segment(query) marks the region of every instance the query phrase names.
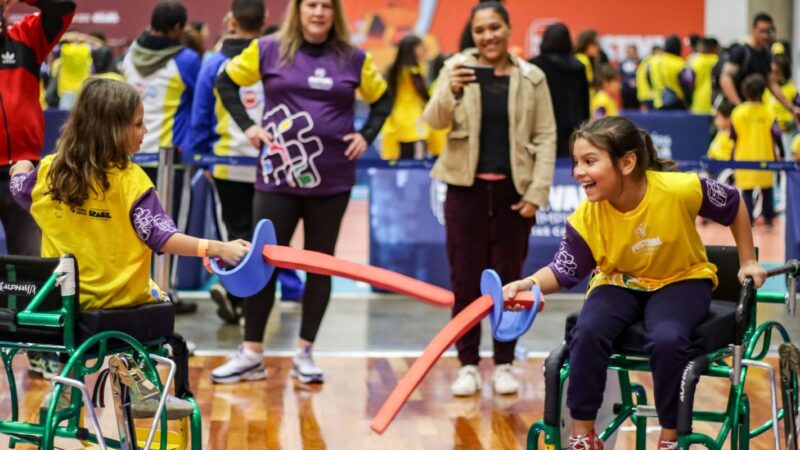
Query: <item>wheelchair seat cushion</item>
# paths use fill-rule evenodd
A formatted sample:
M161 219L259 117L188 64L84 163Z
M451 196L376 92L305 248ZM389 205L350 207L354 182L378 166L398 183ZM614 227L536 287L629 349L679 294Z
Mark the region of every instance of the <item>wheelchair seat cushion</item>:
M693 332L692 339L692 346L695 354L710 353L728 346L733 343L734 339L736 303L726 301L712 300L708 314ZM639 321L627 328L616 340L613 348L615 353L639 355L645 355L644 347L645 343L645 329L643 321ZM578 319L578 312L570 314L567 318L565 339L568 343L571 339L571 331Z
M79 313L76 329L78 342L82 342L93 335L106 331L117 331L125 333L141 342L145 342L173 335L175 316L174 308L172 302L164 302L140 306L129 309L110 309L84 310Z

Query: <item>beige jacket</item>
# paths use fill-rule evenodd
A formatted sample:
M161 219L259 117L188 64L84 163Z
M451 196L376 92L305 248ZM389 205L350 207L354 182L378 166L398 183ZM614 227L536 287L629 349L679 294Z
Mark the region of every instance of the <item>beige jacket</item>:
M512 66L509 88L509 115L510 157L512 177L516 189L523 199L542 208L546 206L553 178L556 154L556 128L551 98L544 73L538 68L517 57L511 57ZM424 120L434 129L452 128L447 137L447 143L432 170L431 176L446 183L459 186L471 186L474 182L478 163L481 117L481 97L479 84L473 83L466 86L460 99L456 99L451 90L448 78L453 66L460 58L467 65L477 65L477 49L470 49L447 60L440 74L437 86L423 113Z

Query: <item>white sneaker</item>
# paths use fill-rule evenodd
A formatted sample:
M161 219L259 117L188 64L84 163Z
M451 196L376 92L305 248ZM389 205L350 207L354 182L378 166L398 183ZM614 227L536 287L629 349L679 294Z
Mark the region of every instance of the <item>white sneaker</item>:
M245 348L242 344L240 346L237 353L224 364L218 367L211 372L212 382L225 384L236 383L242 380L246 380L251 381L265 379L266 373L262 355Z
M310 346L297 351L293 358L293 368L291 375L303 383L323 383L324 379L324 374L321 368L316 365L313 359Z
M516 394L519 388L519 383L513 373L513 369L511 364L502 364L496 366L493 376L493 385L495 393L505 395Z
M451 391L454 396L470 396L475 394L480 391L481 385L481 379L476 365L467 365L459 369L458 376L451 386Z

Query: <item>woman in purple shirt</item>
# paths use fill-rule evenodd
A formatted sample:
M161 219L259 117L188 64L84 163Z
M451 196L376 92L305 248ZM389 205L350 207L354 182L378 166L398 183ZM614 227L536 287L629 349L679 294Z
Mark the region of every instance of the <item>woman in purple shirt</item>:
M306 249L333 255L340 226L355 179L355 162L378 133L391 108L391 101L386 92L386 84L368 54L350 44L348 31L340 0L289 0L284 21L278 33L258 39L231 61L217 79L217 88L224 105L238 125L261 151L257 164L256 191L253 202L254 224L265 217L275 224L278 245L288 245L300 218L303 222ZM235 383L241 380L257 380L265 377L262 353L262 344L267 318L274 302L275 276L263 290L245 301L245 341L235 356L212 372L212 381L219 383ZM330 297L331 281L329 276L309 274L303 298L303 313L297 353L294 357L294 375L303 383L323 382L323 372L311 358L311 349ZM263 82L265 95L265 114L261 124L255 123L248 117L237 88L259 82ZM369 119L359 131L354 131L354 110L356 89L371 107Z

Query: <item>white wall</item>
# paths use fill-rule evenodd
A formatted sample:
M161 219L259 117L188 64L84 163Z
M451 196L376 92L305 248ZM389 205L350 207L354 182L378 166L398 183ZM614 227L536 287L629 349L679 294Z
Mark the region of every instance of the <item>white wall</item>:
M722 46L726 46L745 37L748 33L747 0L705 0L705 34L717 38ZM800 0L792 0L797 3ZM793 23L798 24L797 19ZM797 11L797 7L793 10Z

